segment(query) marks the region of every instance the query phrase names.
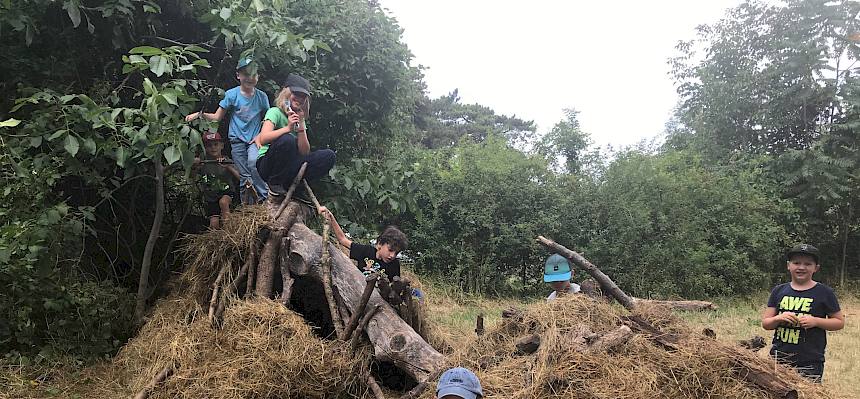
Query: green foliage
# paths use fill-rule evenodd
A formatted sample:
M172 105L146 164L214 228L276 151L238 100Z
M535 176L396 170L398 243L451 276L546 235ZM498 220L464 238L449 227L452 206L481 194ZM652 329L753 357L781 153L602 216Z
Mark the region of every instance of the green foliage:
M537 152L548 159L552 160L554 168L561 169L561 165L559 161L563 159L564 170L572 174L579 174L582 168L583 158L588 147L591 144L587 134L582 132L577 117L578 112L573 109L565 109L565 119L557 123L548 134L543 137L536 145Z

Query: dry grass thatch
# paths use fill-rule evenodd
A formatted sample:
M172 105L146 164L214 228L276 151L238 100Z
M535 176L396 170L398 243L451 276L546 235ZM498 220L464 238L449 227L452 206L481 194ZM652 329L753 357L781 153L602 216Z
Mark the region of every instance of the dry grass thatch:
M525 311L521 320L504 320L482 337L477 337L450 356L451 362L473 369L481 381L487 398L770 398L768 394L740 378L733 367L733 358L742 357L758 367L776 371L780 378L797 388L801 398L826 398L835 397L819 385L813 384L786 368L754 354L711 339L689 330L667 310L655 307L641 309L638 313L657 327L680 337L677 351L668 351L653 343L648 337L638 334L613 353L582 353L572 350L570 338L584 323L595 333L605 333L618 327L626 310L580 295L574 295L548 303L535 303ZM541 335L541 344L536 354L520 356L515 354L515 342L519 337L534 333ZM432 398L432 393L428 392L421 398Z
M167 365L174 365L177 371L152 393L151 398L287 398L362 397L366 389L361 376L367 372L369 353L362 352L355 356L344 346L318 338L301 316L272 301L266 300L237 301L225 311L222 329L216 331L211 328L202 311L191 301L179 299L161 301L157 311L137 337L121 350L114 363L122 373L115 378L136 393Z

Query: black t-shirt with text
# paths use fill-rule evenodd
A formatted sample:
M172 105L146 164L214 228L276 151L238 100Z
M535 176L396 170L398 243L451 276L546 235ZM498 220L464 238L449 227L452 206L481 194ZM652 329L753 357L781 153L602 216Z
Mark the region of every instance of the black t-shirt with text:
M767 306L777 308L777 315L786 312L793 312L798 315L810 315L823 318L841 310L834 291L824 284L818 283L812 288L800 291L793 289L790 283L785 283L777 286L772 290ZM771 355L795 364L823 362L826 345L826 331L818 327L807 329L785 325L781 325L776 328L772 343Z
M383 270L388 278L390 279L396 276L400 276L400 262L398 258L388 263L382 261L376 258L376 250L373 246L352 242L350 249L349 257L358 261L358 268L364 272L366 266L370 265L374 271Z

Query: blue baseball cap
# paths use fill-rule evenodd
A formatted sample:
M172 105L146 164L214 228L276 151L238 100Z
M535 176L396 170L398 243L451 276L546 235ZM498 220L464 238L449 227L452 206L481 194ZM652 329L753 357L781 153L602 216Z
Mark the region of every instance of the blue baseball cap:
M448 395L454 395L466 399L475 399L483 397L482 387L476 375L471 371L465 368L459 367L452 368L444 372L437 385L436 396L441 397Z
M572 275L570 265L567 259L558 254L554 254L547 258L545 263L544 282L570 281Z
M247 67L253 63L253 58L249 56L248 57L244 57L240 59L237 65L236 69L237 71Z

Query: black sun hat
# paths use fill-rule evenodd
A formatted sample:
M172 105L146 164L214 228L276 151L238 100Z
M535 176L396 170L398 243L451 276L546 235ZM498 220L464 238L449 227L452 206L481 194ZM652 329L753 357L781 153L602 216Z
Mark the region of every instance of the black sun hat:
M819 261L819 250L815 247L811 245L807 244L800 244L791 248L786 254L786 258L790 260L791 256L794 255L799 254L811 256L817 264Z
M299 75L295 74L290 74L286 79L284 86L289 88L291 92L298 92L310 96L310 92L311 88L309 81L305 78Z

